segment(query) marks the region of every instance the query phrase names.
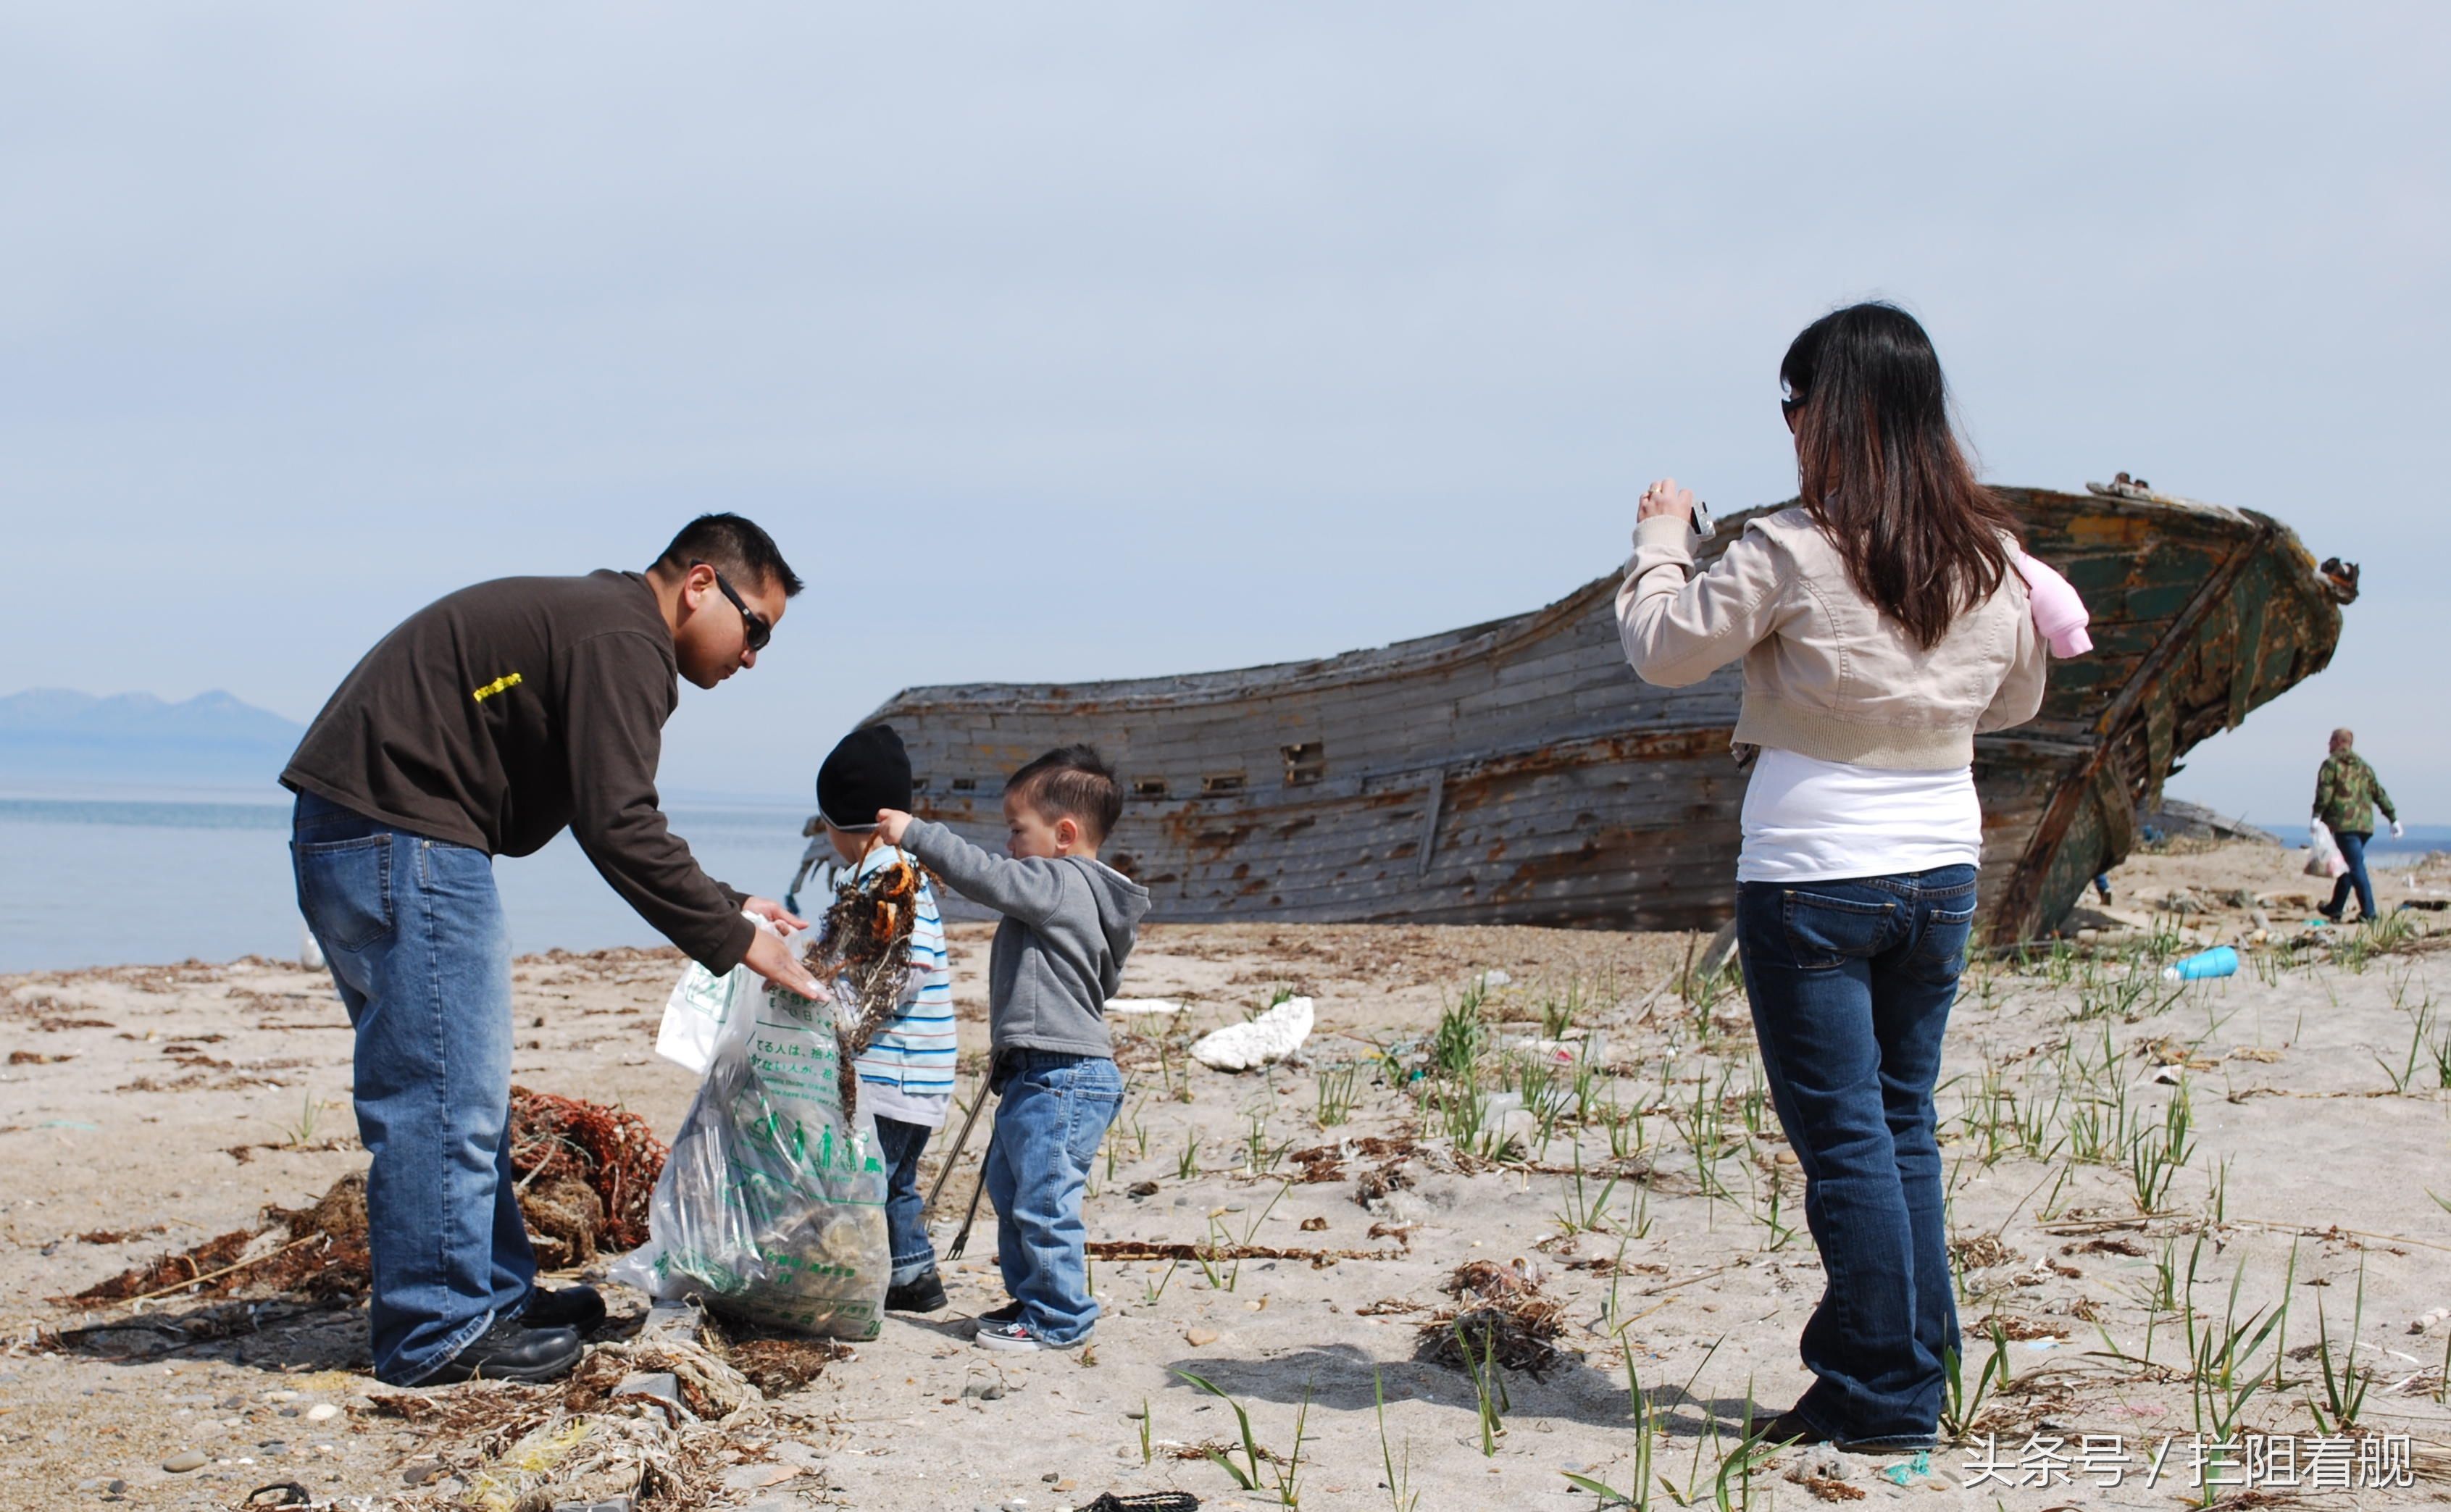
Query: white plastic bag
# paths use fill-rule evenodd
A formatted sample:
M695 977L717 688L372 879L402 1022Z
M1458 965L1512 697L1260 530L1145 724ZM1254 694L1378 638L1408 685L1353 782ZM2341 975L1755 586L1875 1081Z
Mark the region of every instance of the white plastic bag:
M708 1070L722 1031L731 996L731 978L716 976L693 960L671 991L659 1027L655 1049L657 1054L701 1076Z
M745 976L756 980L741 967L720 978L695 961L689 963L670 992L658 1031L655 1052L700 1076L709 1069L726 1019L735 982ZM743 915L760 932L782 939L800 955L815 938L814 931L787 934L767 919L744 912Z
M1294 1054L1311 1032L1315 1020L1313 1000L1300 995L1278 1003L1252 1020L1222 1028L1204 1036L1191 1046L1188 1053L1205 1065L1220 1070L1239 1071L1284 1060Z
M2348 866L2328 825L2320 819L2310 823L2310 855L2304 868L2305 875L2329 878L2337 878L2347 874Z
M872 1116L841 1105L838 1041L831 1009L770 985L743 967L721 980L721 1019L707 1052L706 1075L676 1136L652 1198L649 1243L615 1263L613 1277L665 1300L695 1295L718 1311L814 1335L864 1341L877 1336L892 1263L884 1213L886 1180ZM692 992L688 1011L704 1017L716 994L702 983Z

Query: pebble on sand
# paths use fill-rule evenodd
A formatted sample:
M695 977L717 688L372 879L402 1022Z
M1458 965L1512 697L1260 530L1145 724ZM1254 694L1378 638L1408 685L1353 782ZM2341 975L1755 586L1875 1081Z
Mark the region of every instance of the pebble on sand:
M162 1469L169 1473L183 1473L199 1469L209 1463L209 1456L201 1450L189 1449L171 1456L163 1463Z

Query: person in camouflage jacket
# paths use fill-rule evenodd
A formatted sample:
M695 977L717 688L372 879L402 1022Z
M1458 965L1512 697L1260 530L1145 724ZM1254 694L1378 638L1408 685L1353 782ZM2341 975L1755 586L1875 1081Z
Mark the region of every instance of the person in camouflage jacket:
M2342 920L2348 895L2354 888L2363 920L2375 917L2376 906L2364 860L2364 846L2374 831L2374 810L2380 808L2396 837L2404 833L2391 801L2373 768L2353 751L2353 733L2345 728L2332 732L2328 756L2320 767L2313 815L2331 831L2348 866L2347 872L2337 880L2331 902L2318 911L2334 921Z

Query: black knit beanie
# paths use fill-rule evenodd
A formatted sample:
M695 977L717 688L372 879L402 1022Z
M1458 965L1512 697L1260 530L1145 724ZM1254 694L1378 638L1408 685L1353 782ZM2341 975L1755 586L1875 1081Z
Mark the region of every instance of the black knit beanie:
M819 811L828 823L847 832L873 829L879 809L910 810L913 802L912 768L903 741L889 724L877 724L857 729L842 739L821 765L815 783Z

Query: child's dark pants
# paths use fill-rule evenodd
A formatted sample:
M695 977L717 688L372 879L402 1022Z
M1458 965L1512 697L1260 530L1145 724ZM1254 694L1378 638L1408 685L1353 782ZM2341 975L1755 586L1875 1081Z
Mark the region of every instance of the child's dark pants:
M919 1162L932 1129L880 1116L875 1119L880 1153L887 1169L886 1211L892 1256L891 1286L901 1286L933 1270L937 1260L922 1219L923 1199L918 1188Z

